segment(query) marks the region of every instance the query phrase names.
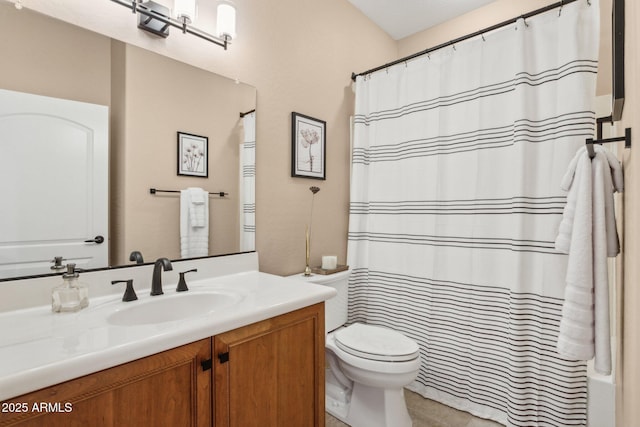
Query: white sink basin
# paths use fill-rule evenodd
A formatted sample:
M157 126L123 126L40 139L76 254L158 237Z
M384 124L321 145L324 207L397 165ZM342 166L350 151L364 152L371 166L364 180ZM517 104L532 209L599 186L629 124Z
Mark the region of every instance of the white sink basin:
M191 318L199 316L237 304L244 298L241 294L225 291L215 290L203 292L194 292L190 291L170 295L166 294L152 297L144 301L130 301L127 306L111 314L107 318L108 324L123 326L154 324Z

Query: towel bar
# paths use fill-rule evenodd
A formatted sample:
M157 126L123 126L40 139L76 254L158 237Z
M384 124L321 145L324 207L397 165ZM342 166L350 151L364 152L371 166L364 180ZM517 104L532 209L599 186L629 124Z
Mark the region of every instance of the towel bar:
M586 147L590 158L595 157L595 152L593 148L593 144L599 144L616 142L625 141L625 148L631 148L631 128L625 128L625 136L621 137L610 138L600 139L595 139L590 138L586 139Z
M180 193L180 190L162 190L154 188L150 188L149 190L150 194L155 194L159 192L170 193ZM209 196L215 195L221 197L221 198L229 195L229 193L221 191L219 192L209 192Z

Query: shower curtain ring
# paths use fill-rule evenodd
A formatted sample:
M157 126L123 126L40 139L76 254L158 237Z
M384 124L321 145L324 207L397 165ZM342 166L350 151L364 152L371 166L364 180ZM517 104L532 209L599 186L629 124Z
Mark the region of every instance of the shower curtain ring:
M486 40L483 33L482 32L481 37L483 42L486 41Z
M529 25L526 20L526 17L523 15L521 15L521 19L522 18L525 25L525 27L527 27L528 29Z
M564 2L564 0L561 0L560 5L558 12L558 17L562 16L561 15L562 10Z

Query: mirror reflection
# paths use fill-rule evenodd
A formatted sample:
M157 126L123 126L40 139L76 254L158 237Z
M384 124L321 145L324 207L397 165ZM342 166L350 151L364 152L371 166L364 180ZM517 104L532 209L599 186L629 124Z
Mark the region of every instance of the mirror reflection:
M3 200L0 210L0 278L52 273L53 258L59 256L84 268L97 268L135 263L132 252L138 251L147 263L161 256L173 259L184 258L185 225L199 232L198 246L203 243L202 228L206 229L206 255L219 255L254 250L255 103L257 90L253 87L24 9L19 11L9 3L0 3L0 26L8 36L0 38L0 50L5 53L0 73L0 88L7 97L0 99L0 156L3 160L0 190ZM73 115L78 104L103 111L108 143L103 153L99 147L99 133L75 116L64 116L62 106L70 101ZM26 97L37 104L44 99L51 111L43 113L38 109L18 114L11 109L23 104L11 96ZM184 157L191 154L207 160L207 172L185 173ZM90 155L104 156L103 176L95 175L102 167L92 167ZM93 194L88 187L103 181L106 195ZM84 247L107 253L102 257L76 252ZM193 135L193 145L181 146L181 135ZM187 188L199 188L210 194L199 196ZM93 202L105 196L105 206ZM59 123L73 123L70 131Z

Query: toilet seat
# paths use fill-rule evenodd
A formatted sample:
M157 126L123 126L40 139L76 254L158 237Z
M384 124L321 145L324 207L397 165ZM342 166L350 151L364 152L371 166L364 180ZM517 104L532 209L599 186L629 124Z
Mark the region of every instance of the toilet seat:
M419 348L416 342L410 339L401 333L384 327L356 323L335 332L335 343L338 348L351 355L369 360L388 362L404 362L414 360L419 357Z

